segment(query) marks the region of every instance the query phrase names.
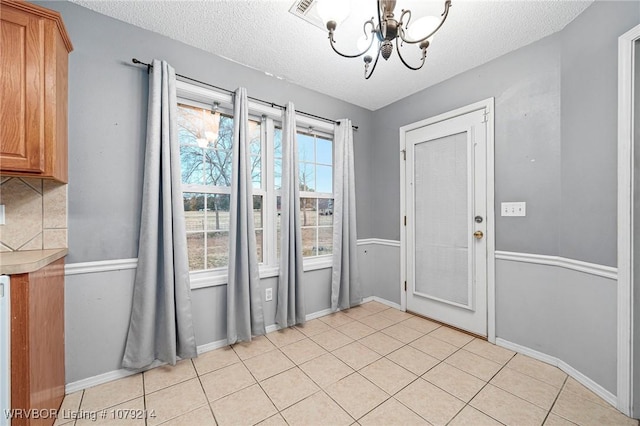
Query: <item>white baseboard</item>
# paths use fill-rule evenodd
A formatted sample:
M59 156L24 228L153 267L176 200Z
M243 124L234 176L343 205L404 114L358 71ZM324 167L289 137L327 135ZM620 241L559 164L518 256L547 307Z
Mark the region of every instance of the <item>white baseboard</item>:
M617 397L597 383L562 360L544 353L535 350L506 340L500 338L496 338L496 345L500 346L505 348L544 362L557 367L563 371L597 395L610 404L615 408L617 404Z
M393 308L400 310L403 310L400 304L397 304L395 303L382 298L376 297L378 296L374 296L373 295L372 300Z
M198 355L224 347L228 345L227 339L223 339L221 340L220 340L204 344L197 347L197 351Z

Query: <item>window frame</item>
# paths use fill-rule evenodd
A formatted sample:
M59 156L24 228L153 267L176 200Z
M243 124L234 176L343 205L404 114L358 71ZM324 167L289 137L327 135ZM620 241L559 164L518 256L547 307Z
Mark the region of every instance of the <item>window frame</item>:
M263 261L259 266L260 279L279 276L279 260L277 256L277 222L276 201L282 190L275 190L275 173L266 171L274 168L274 131L277 123L281 128L282 110L256 101L249 100L249 119L261 120L261 148L263 153L261 167L261 189L254 188L254 195L262 195L263 245ZM233 115L233 95L182 81L176 81L178 103L209 109L216 102L220 111ZM228 266L220 268L190 272L191 289L203 288L227 284ZM297 132L309 133L310 127L317 136L334 140L334 124L298 114L296 118ZM303 268L305 272L315 270L331 268L332 254L307 257L303 258ZM333 194L305 192L303 194L313 194L312 197L304 197L301 191L301 198L335 198L335 185ZM182 185L181 192L197 192L198 185ZM202 193L209 193L212 189L208 187ZM332 150L335 164L335 146ZM224 190L220 186L215 189Z

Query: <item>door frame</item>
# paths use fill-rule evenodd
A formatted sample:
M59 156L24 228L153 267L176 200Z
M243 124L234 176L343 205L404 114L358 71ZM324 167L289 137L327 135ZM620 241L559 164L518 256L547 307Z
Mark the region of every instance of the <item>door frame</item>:
M633 299L634 295L633 284L633 234L634 230L633 211L634 177L634 85L635 63L635 42L640 40L640 24L619 37L618 44L618 243L617 247L618 257L617 329L618 333L617 364L617 408L626 415L632 416L638 413L633 413L633 320L634 312Z
M486 236L487 242L487 337L489 342L494 343L496 338L495 327L495 229L494 182L495 178L494 165L494 111L495 99L492 97L487 99L432 117L400 127L399 131L400 159L400 231L400 263L401 278L400 285L402 310L406 312L407 300L407 291L406 287L407 273L407 228L404 222L407 213L406 206L407 189L406 184L406 134L415 129L443 121L475 111L484 110L487 122L486 153L486 178L487 214L486 218L487 228Z

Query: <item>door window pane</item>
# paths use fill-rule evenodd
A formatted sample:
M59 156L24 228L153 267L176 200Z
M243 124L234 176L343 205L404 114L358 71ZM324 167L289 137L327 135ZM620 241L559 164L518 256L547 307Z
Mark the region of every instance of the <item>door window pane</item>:
M469 229L467 161L467 135L463 133L421 143L415 145L414 175L415 189L415 214L422 219L415 223L415 286L417 292L445 300L466 305L469 301L468 252Z

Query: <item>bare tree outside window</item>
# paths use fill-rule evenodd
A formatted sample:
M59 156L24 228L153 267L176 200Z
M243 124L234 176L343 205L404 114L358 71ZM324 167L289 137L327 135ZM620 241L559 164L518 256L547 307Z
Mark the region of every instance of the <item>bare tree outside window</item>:
M228 263L228 238L233 134L234 118L226 114L187 105L179 104L178 123L183 186L189 188L189 192L184 192L185 217L188 236L190 270L201 270L225 267ZM260 187L262 183L261 159L260 122L250 121L249 126L250 133L251 169L254 186ZM257 251L263 251L261 245ZM261 207L258 214L262 214Z

